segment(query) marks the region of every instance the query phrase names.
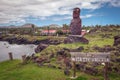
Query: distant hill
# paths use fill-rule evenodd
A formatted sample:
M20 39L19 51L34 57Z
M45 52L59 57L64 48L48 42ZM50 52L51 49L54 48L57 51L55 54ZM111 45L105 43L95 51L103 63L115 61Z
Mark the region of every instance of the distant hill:
M58 27L56 28L62 27L56 24L50 24L52 25L49 25L49 27L54 28Z
M0 26L0 28L31 28L32 26L33 25L35 26L33 27L37 27L37 26L33 24L32 23L29 23L19 26L12 25L8 26Z
M47 29L49 26L49 29L57 29L61 27L60 25L54 24L49 24L51 25L41 26L42 29Z
M23 25L20 27L25 28L32 28L32 24L33 25L35 24L28 23Z
M24 24L20 26L11 25L9 26L0 26L0 28L31 28L32 26L33 25L36 27L39 27L35 25L31 23L27 23L25 24ZM49 25L49 28L53 29L60 28L62 26L55 24L51 24L46 26L42 26L40 27L47 28Z
M0 28L17 28L21 26L9 25L11 26L0 26Z

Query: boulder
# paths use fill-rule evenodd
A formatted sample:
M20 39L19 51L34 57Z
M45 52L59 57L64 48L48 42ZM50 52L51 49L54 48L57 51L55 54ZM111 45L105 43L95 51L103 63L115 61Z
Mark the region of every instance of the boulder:
M17 38L16 37L13 37L9 38L4 39L9 42L11 44L17 42Z
M45 39L43 40L38 40L32 41L34 42L32 43L37 45L41 43L44 44L48 44L49 43L49 39Z
M93 49L98 51L99 52L109 52L115 50L115 48L110 45L106 45L103 47L94 46Z
M18 38L15 43L20 44L29 44L30 43L27 39L23 38Z
M69 51L71 50L67 48L63 48L63 50L68 51Z
M56 68L56 66L51 64L48 64L48 67L51 68Z
M114 44L112 45L116 46L120 44L120 35L116 36L114 36Z
M71 56L70 55L68 50L61 49L63 50L57 51L57 56L62 56L64 58L69 57L67 56Z
M65 44L70 43L75 43L80 42L81 43L88 44L89 42L86 38L82 37L79 35L71 35L67 37L64 41Z
M43 40L37 40L33 41L33 44L41 44L39 43L46 44L57 45L63 42L60 42L60 40L55 40L45 39Z
M75 49L72 49L69 51L74 52L80 52L84 50L84 48L85 47L81 46Z
M81 51L85 49L84 48L83 46L79 46L81 47L77 48L77 50Z
M45 44L40 44L36 47L38 48L35 48L35 52L38 53L42 51L43 50L49 46Z
M64 55L64 52L66 51L63 50L61 50L57 52L57 55L62 55L60 56Z
M82 70L83 71L85 66L86 65L82 63L80 64L76 64L76 68L79 70Z
M59 66L56 68L61 69L63 68Z
M58 40L51 40L50 39L49 44L56 45L60 44L61 42Z
M72 68L72 66L70 58L64 58L64 62L67 68L70 69Z
M38 58L36 58L35 61L39 66L43 66L44 63L47 59L43 57L42 58L40 57Z
M66 68L64 71L64 74L68 76L70 75L70 73L69 69Z
M120 70L116 67L113 67L113 69L116 73L117 72Z
M98 70L93 67L86 67L85 71L87 74L96 75L98 72Z

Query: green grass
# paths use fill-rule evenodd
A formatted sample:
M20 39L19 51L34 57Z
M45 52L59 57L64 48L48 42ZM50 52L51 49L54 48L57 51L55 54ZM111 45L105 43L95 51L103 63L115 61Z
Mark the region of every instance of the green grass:
M54 45L49 45L48 47L38 54L35 54L38 56L43 55L50 56L50 54L56 54L57 52L58 51L62 49L62 47Z
M104 39L95 39L91 40L89 44L87 44L91 47L96 45L100 47L103 47L105 45L111 45L112 47L113 43L114 40L113 39L105 38L106 39L102 38Z
M84 46L82 47L88 46L88 44L76 43L73 43L69 44L63 44L57 45L60 47L72 49L79 48L77 47Z
M66 44L61 44L58 46L63 47L71 49L74 49L79 47L82 46L85 48L90 47L97 46L102 47L106 45L111 45L112 47L114 40L113 39L105 38L106 39L102 38L104 39L100 38L95 38L91 39L87 39L89 40L89 44L76 43Z
M17 38L22 37L28 40L28 41L39 40L51 39L52 40L60 40L62 41L66 38L64 37L51 36L36 36L24 35L18 35L20 36L16 35L16 37L19 37Z
M71 70L71 74L70 76L65 76L63 70L58 69L54 68L49 68L46 66L40 67L35 64L36 63L31 63L23 65L22 65L20 60L15 60L11 61L8 61L0 62L0 80L73 80L73 79L70 79L71 75L72 76L72 72ZM78 78L74 79L74 80L86 80L97 79L104 80L103 75L93 76L88 74L82 73L84 72L77 71L77 74ZM119 74L113 73L109 73L109 76L110 80L120 80L120 78Z
M22 65L20 60L14 60L12 61L5 61L0 63L0 65L3 65L1 66L0 67L0 80L71 80L70 77L71 76L65 76L63 72L63 70L61 70L53 68L43 67L39 67L35 64L31 63L24 65ZM89 78L93 78L91 77L93 76L82 73L78 72L77 75L80 76L76 79L74 80L89 80Z
M89 40L89 44L78 43L64 44L64 43L57 45L51 45L45 49L41 52L39 53L42 54L46 54L47 55L52 53L55 54L55 53L63 48L74 49L75 49L82 46L84 47L84 52L88 52L86 51L90 52L88 51L93 52L95 51L91 49L93 48L91 47L95 46L104 47L106 45L111 45L112 46L114 42L114 39L110 38L102 38L99 36L98 35L96 39L96 37L91 38L90 35L86 35L85 37Z
M63 72L62 70L50 68L44 67L39 67L35 64L32 63L24 65L21 65L19 60L14 60L12 61L7 61L0 63L0 65L3 65L1 66L0 67L0 80L65 80L66 78L66 77Z
M49 38L46 36L35 36L25 35L21 35L19 36L15 36L19 38L20 37L22 37L28 40L28 41L39 40L44 40Z

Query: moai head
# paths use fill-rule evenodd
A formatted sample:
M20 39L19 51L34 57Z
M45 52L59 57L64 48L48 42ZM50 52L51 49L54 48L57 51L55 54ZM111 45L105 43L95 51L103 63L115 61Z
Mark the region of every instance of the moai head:
M80 13L80 9L78 8L74 8L73 11L73 19L78 18L79 18Z

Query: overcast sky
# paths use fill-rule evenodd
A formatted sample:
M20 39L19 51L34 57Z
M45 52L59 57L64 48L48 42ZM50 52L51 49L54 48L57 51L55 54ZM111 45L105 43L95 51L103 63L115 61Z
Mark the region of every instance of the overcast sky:
M73 8L78 7L81 9L81 13L80 17L82 18L82 25L94 25L99 24L103 25L108 24L120 24L120 0L0 0L0 26L15 25L21 25L27 23L32 23L37 25L40 26L54 24L62 25L63 24L70 24L70 22L72 18L72 12Z

